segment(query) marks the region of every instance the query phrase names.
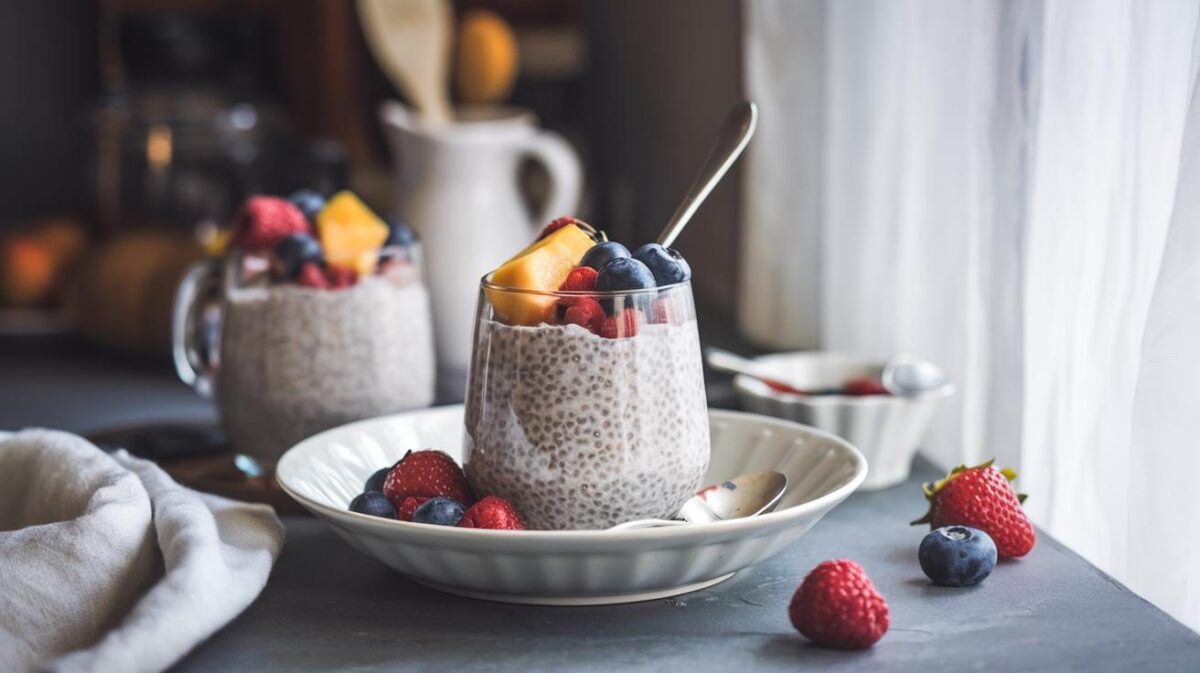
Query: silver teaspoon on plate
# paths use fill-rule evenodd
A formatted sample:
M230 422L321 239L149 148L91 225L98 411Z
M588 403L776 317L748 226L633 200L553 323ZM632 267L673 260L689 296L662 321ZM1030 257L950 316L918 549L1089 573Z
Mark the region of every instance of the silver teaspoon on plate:
M787 477L774 470L743 475L731 480L704 488L686 502L678 513L679 519L644 519L625 522L614 526L608 530L627 530L652 527L684 525L695 523L705 523L754 516L772 511L779 503L787 488Z

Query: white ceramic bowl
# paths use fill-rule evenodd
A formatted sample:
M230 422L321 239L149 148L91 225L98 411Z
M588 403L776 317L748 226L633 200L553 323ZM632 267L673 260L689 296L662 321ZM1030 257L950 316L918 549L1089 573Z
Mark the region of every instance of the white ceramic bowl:
M807 424L845 438L866 456L871 471L861 488L868 490L884 488L902 482L908 477L913 459L928 430L937 408L943 399L954 393L952 384L913 399L883 395L865 396L819 395L807 396L776 391L760 381L746 375L737 375L733 381L744 410ZM839 388L850 378L867 375L878 379L883 363L877 360L848 354L828 352L797 352L764 356L754 359L763 372L805 390Z
M868 463L854 447L838 437L790 422L739 412L711 411L712 457L705 483L716 483L744 473L776 469L788 476L789 487L777 511L757 517L705 524L623 531L497 531L434 526L378 518L347 511L348 504L372 472L397 460L409 449L436 447L459 459L463 428L463 406L453 406L404 413L345 425L308 438L288 451L278 463L276 475L280 485L299 503L332 526L333 530L353 547L421 583L450 593L505 602L559 605L603 604L655 599L701 589L731 577L734 572L768 558L799 538L864 480Z

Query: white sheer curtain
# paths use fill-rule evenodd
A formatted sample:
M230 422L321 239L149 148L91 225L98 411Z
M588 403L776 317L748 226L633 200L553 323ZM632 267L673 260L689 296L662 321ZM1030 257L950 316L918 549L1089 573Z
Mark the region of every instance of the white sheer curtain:
M1196 102L1200 1L1055 0L1051 2L836 0L747 0L745 7L747 90L763 112L746 170L740 325L750 338L774 347L816 347L884 354L901 350L922 353L950 368L961 394L939 420L924 453L943 466L993 457L1018 468L1033 518L1061 540L1188 625L1200 631L1200 450L1200 102Z

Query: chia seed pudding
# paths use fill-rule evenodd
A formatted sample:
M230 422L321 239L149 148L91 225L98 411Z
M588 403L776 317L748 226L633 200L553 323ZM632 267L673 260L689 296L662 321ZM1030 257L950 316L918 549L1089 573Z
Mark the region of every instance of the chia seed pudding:
M700 487L710 456L708 419L696 321L692 318L675 324L646 324L631 338L608 339L577 325L510 325L484 318L478 324L466 406L465 471L475 492L498 495L511 501L530 529L597 529L634 519L671 516Z
M385 277L369 275L351 287L338 290L314 289L293 285L227 288L223 304L219 373L216 379L216 401L225 428L235 448L272 462L293 444L315 433L353 420L431 405L434 394L434 367L427 290L418 282L402 286Z

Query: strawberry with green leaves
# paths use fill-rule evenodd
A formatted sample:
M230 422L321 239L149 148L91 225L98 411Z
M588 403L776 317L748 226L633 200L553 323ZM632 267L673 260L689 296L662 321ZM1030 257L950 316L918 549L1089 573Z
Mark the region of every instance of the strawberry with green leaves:
M998 554L1002 558L1022 557L1032 550L1036 542L1036 535L1032 525L1022 508L1025 495L1016 493L1011 484L1017 474L1011 469L1000 470L992 465L993 460L974 467L958 466L944 479L922 485L930 506L928 513L920 519L913 521L912 525L930 523L932 529L955 525L972 527L984 531L994 540Z

